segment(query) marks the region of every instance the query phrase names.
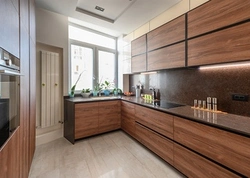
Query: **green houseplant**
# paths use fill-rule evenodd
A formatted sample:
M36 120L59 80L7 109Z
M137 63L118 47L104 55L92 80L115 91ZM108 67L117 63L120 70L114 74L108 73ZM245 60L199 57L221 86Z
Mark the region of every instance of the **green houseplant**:
M97 96L98 94L102 89L102 84L98 82L97 85L94 86L93 95L93 96Z
M81 73L79 74L81 75L79 75L77 80L76 83L72 86L70 91L69 94L70 97L73 98L75 93L75 89L77 84L80 79L83 72Z
M122 94L122 90L119 88L114 88L112 92L113 92L114 96L119 96L117 95Z
M82 89L81 93L82 97L86 98L89 97L90 93L90 89L88 88L86 89Z
M106 81L101 85L103 86L105 90L104 91L105 96L109 96L110 94L110 90L109 90L112 86L111 82Z

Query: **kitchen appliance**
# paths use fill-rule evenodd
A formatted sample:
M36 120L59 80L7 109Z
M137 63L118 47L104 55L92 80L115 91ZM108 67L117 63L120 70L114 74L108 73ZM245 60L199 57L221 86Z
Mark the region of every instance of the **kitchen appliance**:
M19 59L12 55L6 51L4 49L0 48L0 148L5 143L11 134L20 124L20 118L19 114L20 110L19 108L20 106L19 102L20 98L20 88L19 84L20 78L20 72L19 68L20 64Z

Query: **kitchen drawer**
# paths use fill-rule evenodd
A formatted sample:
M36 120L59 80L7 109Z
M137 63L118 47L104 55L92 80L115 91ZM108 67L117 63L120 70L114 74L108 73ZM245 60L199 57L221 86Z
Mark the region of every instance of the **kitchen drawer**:
M83 119L81 118L86 117L91 116L89 117L97 116L98 118L98 106L99 106L97 102L92 102L94 103L87 103L75 104L75 119Z
M136 105L135 107L135 111L136 121L145 126L169 138L173 139L173 116L162 112L151 109L144 107Z
M174 144L174 167L180 171L188 177L197 178L224 178L228 178L241 177L224 168L216 164L197 154L175 143Z
M250 176L250 138L239 135L226 131L209 126L199 123L177 117L174 117L174 140L179 143L223 165L235 171L248 177Z
M170 164L173 165L173 142L170 140L166 138L147 128L137 123L136 123L135 127L136 133L136 138L144 145L159 156Z
M124 113L125 112L130 114L133 115L135 114L135 104L130 103L128 102L122 101L121 104L122 113Z

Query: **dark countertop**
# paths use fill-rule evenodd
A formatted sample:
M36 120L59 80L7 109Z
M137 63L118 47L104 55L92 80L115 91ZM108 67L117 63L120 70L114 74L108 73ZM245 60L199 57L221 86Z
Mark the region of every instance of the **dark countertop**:
M239 134L245 136L250 137L250 117L241 116L227 113L219 112L214 112L203 110L198 109L194 109L190 106L180 106L172 108L167 109L160 106L157 106L150 103L144 102L146 101L141 98L131 97L121 96L123 97L115 97L111 96L111 97L89 98L78 97L66 99L66 100L77 103L87 102L104 101L115 100L119 99L143 106L160 111L187 119L198 122L225 130ZM160 102L164 102L164 99L163 101Z

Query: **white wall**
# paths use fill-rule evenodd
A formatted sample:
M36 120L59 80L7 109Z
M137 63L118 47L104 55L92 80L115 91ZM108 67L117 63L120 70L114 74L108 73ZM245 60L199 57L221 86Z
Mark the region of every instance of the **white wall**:
M69 64L68 59L68 17L55 13L45 10L38 8L36 10L36 36L37 44L37 48L42 44L54 47L62 50L63 62L62 69L63 67L63 95L67 95L68 89L68 68ZM40 129L42 128L36 128L36 145L38 145L52 141L59 138L63 136L63 128L61 124L59 124L54 126L46 128ZM38 100L36 101L40 103L40 90L38 88L37 96ZM40 104L39 103L37 109L37 113L40 114ZM36 70L39 72L39 62ZM36 87L41 87L38 83ZM37 81L40 81L38 77ZM41 118L38 115L37 118ZM36 76L39 77L41 76L39 75Z
M68 91L68 68L69 64L68 57L68 17L55 13L38 8L36 10L36 41L42 43L61 48L63 48L63 62L64 60L63 69L63 82L64 86L63 87L63 91L64 95L67 95Z

